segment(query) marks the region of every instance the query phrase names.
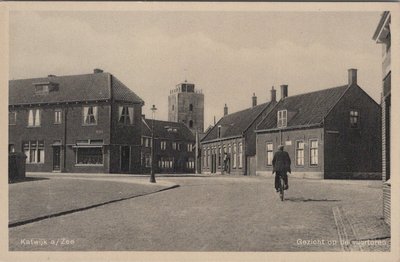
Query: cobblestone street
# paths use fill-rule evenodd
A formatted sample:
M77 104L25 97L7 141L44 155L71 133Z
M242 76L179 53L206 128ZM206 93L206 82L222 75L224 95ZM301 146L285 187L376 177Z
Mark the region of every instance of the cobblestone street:
M158 177L157 181L181 185L178 188L125 200L82 211L11 228L9 229L10 250L121 250L144 251L388 251L390 247L390 231L382 219L382 193L380 181L353 181L290 179L290 188L287 192L285 201L281 202L273 187L273 179L261 177L237 177L216 176L212 177ZM63 239L65 244L54 245L55 241ZM64 183L71 182L65 178Z

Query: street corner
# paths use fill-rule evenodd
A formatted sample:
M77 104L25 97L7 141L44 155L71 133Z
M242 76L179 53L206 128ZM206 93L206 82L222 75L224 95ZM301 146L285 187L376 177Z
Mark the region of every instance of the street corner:
M47 179L27 181L23 183L10 184L9 189L9 228L14 227L38 221L45 219L82 211L116 202L166 191L180 186L172 181L167 181L160 179L155 183L150 183L148 179L140 178L118 178L103 177L99 178L69 177L62 177L54 178L52 177Z

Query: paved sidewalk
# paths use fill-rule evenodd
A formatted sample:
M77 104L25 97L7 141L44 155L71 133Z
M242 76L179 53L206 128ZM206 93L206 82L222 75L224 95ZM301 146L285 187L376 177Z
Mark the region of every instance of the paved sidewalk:
M64 174L37 173L33 174L28 174L28 178L26 182L15 183L9 185L9 226L11 227L44 219L50 217L79 211L113 202L153 193L172 188L179 186L174 183L160 179L154 184L150 182L147 176L135 177L123 175L111 176L113 175L91 175L90 177L85 174L78 175Z

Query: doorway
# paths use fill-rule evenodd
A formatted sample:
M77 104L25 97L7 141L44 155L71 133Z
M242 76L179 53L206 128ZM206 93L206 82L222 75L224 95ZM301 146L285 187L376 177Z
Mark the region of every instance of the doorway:
M121 172L129 172L130 166L130 147L128 146L122 146L121 149Z
M53 171L57 172L61 171L61 147L59 146L53 146Z

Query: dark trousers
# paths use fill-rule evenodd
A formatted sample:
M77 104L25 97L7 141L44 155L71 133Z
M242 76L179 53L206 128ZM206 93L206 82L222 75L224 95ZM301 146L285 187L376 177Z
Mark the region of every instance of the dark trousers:
M282 176L286 186L287 184L288 186L288 179L287 172L281 171L276 171L275 178L275 189L278 190L279 188L280 180L279 182L280 176Z

